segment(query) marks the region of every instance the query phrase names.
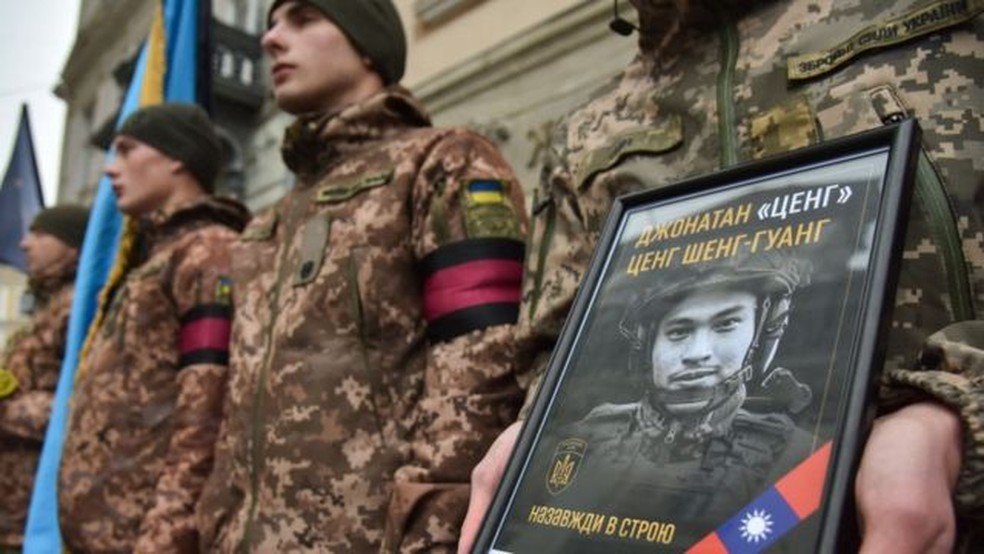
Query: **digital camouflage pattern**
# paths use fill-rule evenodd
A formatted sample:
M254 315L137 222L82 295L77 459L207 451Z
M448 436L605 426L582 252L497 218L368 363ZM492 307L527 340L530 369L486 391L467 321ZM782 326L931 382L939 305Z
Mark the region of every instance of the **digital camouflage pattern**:
M206 197L165 217L156 214L145 222L130 270L111 298L102 327L97 331L87 355L79 364L58 484L61 532L66 548L78 552L194 552L198 541L194 518L195 503L212 466L214 445L219 425L227 368L221 356L188 359L183 323L204 306L228 303L230 245L247 220L246 209L234 202ZM227 349L229 316L225 317L225 341ZM208 333L201 327L199 341Z
M235 247L236 312L233 329L230 387L214 472L198 505L203 550L225 552L378 552L453 551L467 504L470 472L495 437L515 418L523 394L515 382L513 324L475 325L473 331L435 341L426 319L424 264L450 250L481 248L491 240L517 244L525 229L522 192L506 162L489 142L468 130L431 128L428 117L407 91L394 87L331 116L300 118L286 132L282 154L297 177L296 187L275 207L253 221ZM513 323L520 296L521 249L513 283L503 279L504 288L513 287ZM492 273L479 290L502 277Z
M65 350L68 320L71 309L76 264L74 259L62 259L60 268L53 272L55 277L32 283L31 288L36 300L36 307L27 325L9 338L0 357L0 370L6 370L13 379L4 394L0 394L0 547L19 547L22 543L28 507L38 461Z
M919 197L910 216L882 396L885 408L932 397L958 410L964 422L965 453L956 499L961 515L984 515L984 371L984 336L972 314L984 314L984 229L981 225L984 161L984 23L981 2L806 0L742 2L670 0L634 0L641 19L640 55L614 81L559 126L540 187L536 192L521 323L525 344L553 345L584 273L613 199L622 193L661 186L739 162L880 126L906 116L916 116L923 130L924 162L920 177L929 182L942 179L953 214L941 219L957 226L972 293L969 309L956 306L942 258L946 246L928 224L926 201ZM851 38L877 48L839 48ZM550 348L536 350L542 368ZM816 73L806 80L798 73L805 68Z

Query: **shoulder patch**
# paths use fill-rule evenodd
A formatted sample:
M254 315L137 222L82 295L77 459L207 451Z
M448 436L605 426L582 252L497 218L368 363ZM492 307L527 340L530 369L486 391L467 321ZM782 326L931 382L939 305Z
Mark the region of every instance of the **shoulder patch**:
M984 12L984 0L940 0L927 5L918 7L898 17L865 27L840 43L823 50L792 56L787 61L787 77L791 82L818 77L833 71L865 52L891 46L941 30L968 22Z
M478 204L505 203L504 190L505 186L503 182L499 180L475 180L468 183L467 192L470 203Z
M576 477L578 468L583 460L588 447L588 443L578 438L569 438L560 442L557 446L546 477L546 488L553 495L558 495L569 487Z
M506 238L518 240L522 239L519 222L512 206L509 202L507 193L509 184L501 180L493 179L475 179L467 183L465 190L465 207L464 214L467 237L472 239L485 238Z
M214 301L217 304L227 306L232 304L232 279L224 276L217 280Z

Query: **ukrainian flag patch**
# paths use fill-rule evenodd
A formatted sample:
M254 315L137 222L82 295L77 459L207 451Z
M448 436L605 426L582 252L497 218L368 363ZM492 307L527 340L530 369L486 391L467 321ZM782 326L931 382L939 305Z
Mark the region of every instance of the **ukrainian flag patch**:
M216 283L215 298L216 303L221 304L231 304L232 290L232 279L225 276L221 276Z
M511 203L507 197L509 185L501 180L491 179L476 179L467 183L465 190L466 197L464 214L466 235L471 239L488 238L505 238L522 240L520 225Z
M482 204L501 204L505 202L505 187L502 181L488 179L486 180L475 180L468 184L468 196L471 204L481 205Z

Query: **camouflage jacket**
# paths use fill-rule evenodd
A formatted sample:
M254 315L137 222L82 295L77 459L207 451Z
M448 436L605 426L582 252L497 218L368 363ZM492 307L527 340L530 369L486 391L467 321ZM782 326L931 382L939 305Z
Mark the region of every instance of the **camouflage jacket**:
M984 362L984 330L973 314L984 314L984 229L981 225L984 119L979 108L984 105L984 21L981 2L806 0L723 2L676 0L635 0L641 19L640 54L611 84L557 127L552 151L534 202L533 229L521 317L524 344L552 344L568 311L614 197L640 188L658 187L736 163L880 126L910 115L917 118L924 132L920 177L944 198L942 215L919 198L910 215L882 397L885 408L930 397L960 412L964 427L964 462L956 496L958 511L969 516L984 514ZM969 275L971 294L960 307L943 260L948 253ZM541 368L549 352L543 348L537 352Z
M143 225L126 277L111 295L102 326L96 332L87 355L79 364L58 484L62 536L68 550L86 552L195 552L198 538L194 521L194 506L211 466L227 375L228 345L231 316L230 245L247 220L246 209L235 202L208 198L175 211L169 218L153 217Z
M75 263L73 259L57 278L32 285L32 291L36 295L37 305L27 326L10 337L0 358L0 369L5 370L16 379L0 396L0 546L21 546L28 506L38 461L64 353L68 320L71 308L74 287Z
M270 211L254 220L235 247L234 274L237 284L229 395L214 471L198 508L204 550L354 552L452 550L467 502L469 473L494 438L515 417L522 395L513 376L513 329L520 300L524 225L522 191L502 157L488 141L466 130L434 128L410 94L395 87L335 115L299 119L285 132L284 159L297 176L296 187Z
M627 514L651 514L655 520L690 522L678 527L677 544L689 544L684 535L694 533L700 526L695 522L727 519L752 497L801 462L811 451L812 437L783 413L755 413L741 408L742 395L718 410L706 427L686 425L657 410L647 398L628 404L604 404L596 407L582 420L570 426L562 435L582 441L585 446L584 457L576 471L583 479L573 479L568 488L557 493L555 500L604 511L606 506L616 505ZM707 527L697 535L688 537L691 544L707 532ZM574 502L578 496L591 499L589 504ZM587 476L620 476L617 480Z

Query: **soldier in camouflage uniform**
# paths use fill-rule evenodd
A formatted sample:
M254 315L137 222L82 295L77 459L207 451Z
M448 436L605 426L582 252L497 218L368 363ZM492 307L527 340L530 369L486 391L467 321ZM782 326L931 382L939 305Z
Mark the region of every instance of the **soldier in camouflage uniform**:
M124 273L110 281L77 371L58 484L61 532L67 549L79 552L195 552L198 540L193 509L211 467L226 377L231 316L230 245L249 218L240 204L211 196L221 156L219 140L204 110L191 104L162 104L138 110L125 121L114 140L116 158L106 167L121 211L138 222L135 243L121 245Z
M271 60L275 97L281 108L299 117L286 131L282 151L285 162L297 177L295 189L245 230L234 252L237 311L233 329L230 387L214 472L198 507L203 549L225 552L385 552L451 551L467 504L469 472L496 435L515 418L523 395L513 376L513 330L520 298L525 226L522 191L503 158L486 139L463 129L433 128L425 111L398 82L404 71L405 39L396 9L389 0L274 1L262 44Z
M68 320L71 308L79 249L83 240L88 219L88 209L80 206L64 205L43 210L33 220L29 232L20 245L25 254L30 289L34 302L29 323L8 339L0 358L0 551L21 548L28 506L37 465L65 349Z
M858 478L858 498L868 538L866 548L897 552L948 550L954 538L953 509L967 518L984 514L984 373L984 325L975 319L984 313L984 234L981 218L984 123L980 108L984 103L984 5L979 1L783 0L747 2L680 0L633 0L640 16L639 53L621 75L556 129L555 144L534 203L533 237L520 324L536 344L552 344L568 311L614 197L641 187L658 187L745 161L881 126L908 117L915 117L924 130L915 201L910 216L881 397L883 413L868 443ZM465 528L476 525L517 430L513 427L475 474L477 494ZM550 350L538 351L541 368Z

